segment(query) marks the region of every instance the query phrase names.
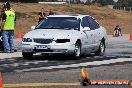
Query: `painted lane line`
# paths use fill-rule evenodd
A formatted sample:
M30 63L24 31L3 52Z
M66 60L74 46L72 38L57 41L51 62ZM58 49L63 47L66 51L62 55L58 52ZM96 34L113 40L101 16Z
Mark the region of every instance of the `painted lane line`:
M47 86L80 86L80 83L78 82L69 83L65 83L61 82L63 83L27 83L13 84L3 84L4 88L7 87L5 88L9 88L22 87L34 87Z
M0 65L1 66L11 66L16 67L22 65L19 63L15 63L11 64L4 64Z
M7 59L10 61L14 61L16 59Z
M0 59L0 61L5 61L5 59Z
M16 67L19 66L19 63L14 63L12 66Z
M37 64L42 62L43 63L47 63L49 61L47 60L43 61L39 61L31 62L26 62L27 64L34 63L32 64Z
M5 67L10 66L11 66L15 67L21 65L19 63L15 63L13 64L4 64L0 65L1 66L7 66Z
M23 65L30 65L27 63L23 63L25 64L20 64Z
M105 65L115 63L121 62L130 61L131 63L132 59L132 58L116 58L118 59L113 59L100 61L96 61L83 63L76 64L66 65L64 65L53 66L45 67L34 68L19 70L14 70L17 72L30 71L41 70L48 69L52 69L63 68L76 67L83 66L96 65L94 66L101 65Z

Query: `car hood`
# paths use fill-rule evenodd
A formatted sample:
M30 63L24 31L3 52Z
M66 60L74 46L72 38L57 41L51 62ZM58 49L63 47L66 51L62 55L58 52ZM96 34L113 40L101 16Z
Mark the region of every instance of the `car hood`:
M36 29L38 30L33 30L27 33L24 37L29 38L50 38L57 39L60 38L58 39L68 38L77 32L77 30L64 30L50 29L52 30L47 29L43 30L45 29Z

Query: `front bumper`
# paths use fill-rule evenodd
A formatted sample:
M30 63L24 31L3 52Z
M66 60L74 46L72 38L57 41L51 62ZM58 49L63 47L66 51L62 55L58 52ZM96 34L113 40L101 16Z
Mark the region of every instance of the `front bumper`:
M59 54L59 53L66 54L73 54L75 49L75 44L66 43L62 43L50 44L45 44L31 43L24 43L26 42L22 43L22 53L46 53L53 54L51 53L56 54L54 53ZM36 46L39 45L45 46L48 48L44 49L37 49Z

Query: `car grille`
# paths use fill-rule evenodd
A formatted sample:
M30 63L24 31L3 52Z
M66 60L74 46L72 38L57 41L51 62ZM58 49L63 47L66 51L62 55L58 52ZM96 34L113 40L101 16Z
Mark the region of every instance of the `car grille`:
M52 43L53 39L34 39L35 44L36 43L47 44Z

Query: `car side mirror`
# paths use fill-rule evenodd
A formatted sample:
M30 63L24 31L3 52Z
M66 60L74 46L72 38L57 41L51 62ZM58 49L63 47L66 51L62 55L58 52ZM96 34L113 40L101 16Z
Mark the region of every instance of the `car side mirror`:
M31 30L34 30L36 26L31 26Z
M90 31L90 28L88 27L84 27L83 31Z

